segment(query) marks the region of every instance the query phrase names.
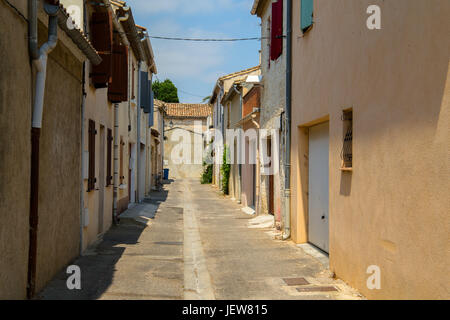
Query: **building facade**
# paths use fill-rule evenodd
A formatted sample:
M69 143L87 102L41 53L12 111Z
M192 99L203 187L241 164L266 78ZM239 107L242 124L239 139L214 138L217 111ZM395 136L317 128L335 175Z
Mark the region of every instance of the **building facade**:
M165 168L169 170L171 179L200 178L203 172L204 151L206 147L205 133L208 131L207 124L207 120L212 112L210 104L192 104L170 103L164 103L165 109L164 121L165 125L164 130L164 158Z
M63 6L54 6L40 1L33 10L27 10L27 2L10 0L9 5L5 2L0 3L0 16L5 25L0 31L0 43L2 76L0 80L0 136L2 141L0 149L0 174L2 182L0 197L2 223L0 227L0 299L21 299L32 296L38 291L63 267L79 254L80 240L80 203L79 196L81 175L81 117L83 70L83 63L89 59L97 65L101 60L81 29L77 28L69 30L66 26L69 17ZM42 51L30 59L29 43L35 35L28 36L28 25L36 27L37 49L48 43L48 58ZM46 79L37 80L46 68ZM52 36L58 37L53 43ZM44 87L36 86L37 81ZM38 106L42 112L40 117Z
M369 1L351 0L342 2L322 0L293 1L292 20L292 176L292 239L297 243L310 242L329 253L331 271L369 298L376 299L446 299L448 295L448 278L446 270L450 261L447 241L449 232L448 220L450 179L449 146L450 101L449 52L448 31L450 27L450 3L446 1L399 0L395 1ZM367 7L377 5L382 11L381 29L370 30L367 26ZM372 290L367 287L368 272L375 269L380 271L381 288Z
M260 192L261 199L257 213L274 215L275 225L280 230L282 226L282 215L284 204L284 160L282 156L284 148L284 116L286 89L286 0L254 0L251 13L261 18L261 73L262 77L261 86L261 104L260 125L261 129L269 130L271 134L264 138L264 150L273 158L270 165L273 170L262 170Z

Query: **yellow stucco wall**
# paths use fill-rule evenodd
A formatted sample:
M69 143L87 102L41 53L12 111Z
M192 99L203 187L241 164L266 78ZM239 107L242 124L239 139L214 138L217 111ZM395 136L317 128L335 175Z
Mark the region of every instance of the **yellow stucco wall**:
M81 94L82 58L79 52L59 29L58 44L48 59L46 88L44 101L43 124L40 145L39 208L36 288L38 292L63 267L78 255L79 249L80 206L79 199L81 108ZM28 263L29 225L30 156L31 108L33 85L28 53L28 47L27 36L27 24L18 14L2 3L0 16L7 26L1 30L1 67L4 77L0 80L1 96L1 116L0 125L2 144L0 173L3 187L1 193L1 216L3 221L0 232L1 241L0 252L2 258L0 264L0 298L25 298ZM39 21L39 46L47 39L47 30L44 22ZM13 1L22 14L26 16L26 6L23 2Z
M315 0L314 5L314 27L302 37L299 24L300 0L293 3L293 97L292 142L292 237L296 243L307 242L307 179L308 125L326 120L330 123L330 145L329 149L330 265L336 275L358 289L369 298L377 299L394 298L405 299L448 298L450 281L448 271L450 261L449 240L450 176L450 131L450 92L448 31L450 27L450 2L443 0L397 0L393 1L365 0L331 1ZM353 173L340 172L343 131L342 110L353 107ZM373 4L380 5L382 12L382 30L368 30L366 8ZM368 290L366 269L371 265L378 265L381 269L381 290Z
M31 134L31 99L32 89L28 50L28 42L26 36L17 37L17 34L27 35L27 22L18 15L2 1L0 5L0 19L3 25L0 29L0 68L1 72L0 83L0 205L0 218L2 222L0 226L0 299L20 299L26 296L28 253L29 207L30 187L29 189L30 174ZM19 10L26 13L26 3L17 3Z

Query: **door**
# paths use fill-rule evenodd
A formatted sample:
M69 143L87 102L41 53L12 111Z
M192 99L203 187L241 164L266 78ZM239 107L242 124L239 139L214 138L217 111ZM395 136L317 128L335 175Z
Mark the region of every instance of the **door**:
M309 135L309 213L308 215L309 241L313 244L326 252L329 252L329 123L327 122L310 128Z
M99 189L98 214L98 234L104 233L103 232L104 209L105 187L106 183L105 162L106 160L105 155L106 143L105 136L105 126L100 126L100 142L99 171L99 179L98 183Z

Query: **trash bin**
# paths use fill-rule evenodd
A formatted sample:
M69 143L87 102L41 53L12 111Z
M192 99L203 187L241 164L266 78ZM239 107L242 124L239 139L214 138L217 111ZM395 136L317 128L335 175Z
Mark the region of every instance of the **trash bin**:
M164 169L164 180L168 180L169 178L169 169Z

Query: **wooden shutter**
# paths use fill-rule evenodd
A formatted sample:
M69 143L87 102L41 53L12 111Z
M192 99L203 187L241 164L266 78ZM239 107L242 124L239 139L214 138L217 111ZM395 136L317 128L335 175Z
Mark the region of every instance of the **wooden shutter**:
M112 73L111 80L108 87L108 98L111 102L116 103L122 102L128 100L128 47L118 44L113 44L112 61Z
M144 109L145 110L143 111L148 110L149 98L149 94L148 73L146 72L141 71L140 86L140 107Z
M112 148L113 140L112 131L113 130L109 129L107 131L107 177L106 186L108 186L112 185L113 178L112 173L112 160L113 162L112 155Z
M313 0L301 0L301 28L304 33L313 23Z
M279 0L276 2L272 3L272 14L271 37L271 41L270 52L271 60L275 60L282 54L283 46L283 0Z
M87 191L89 192L95 189L96 178L95 177L95 142L96 134L95 123L93 120L89 120L88 140L89 158L89 166L88 189Z
M150 80L149 82L150 100L150 105L149 122L149 127L152 127L154 124L154 94L152 88L152 84Z
M109 12L94 12L91 19L91 40L94 47L98 52L103 61L100 64L92 67L92 71L91 76L93 85L97 88L106 88L111 76L111 55L113 39L113 30L112 17Z

